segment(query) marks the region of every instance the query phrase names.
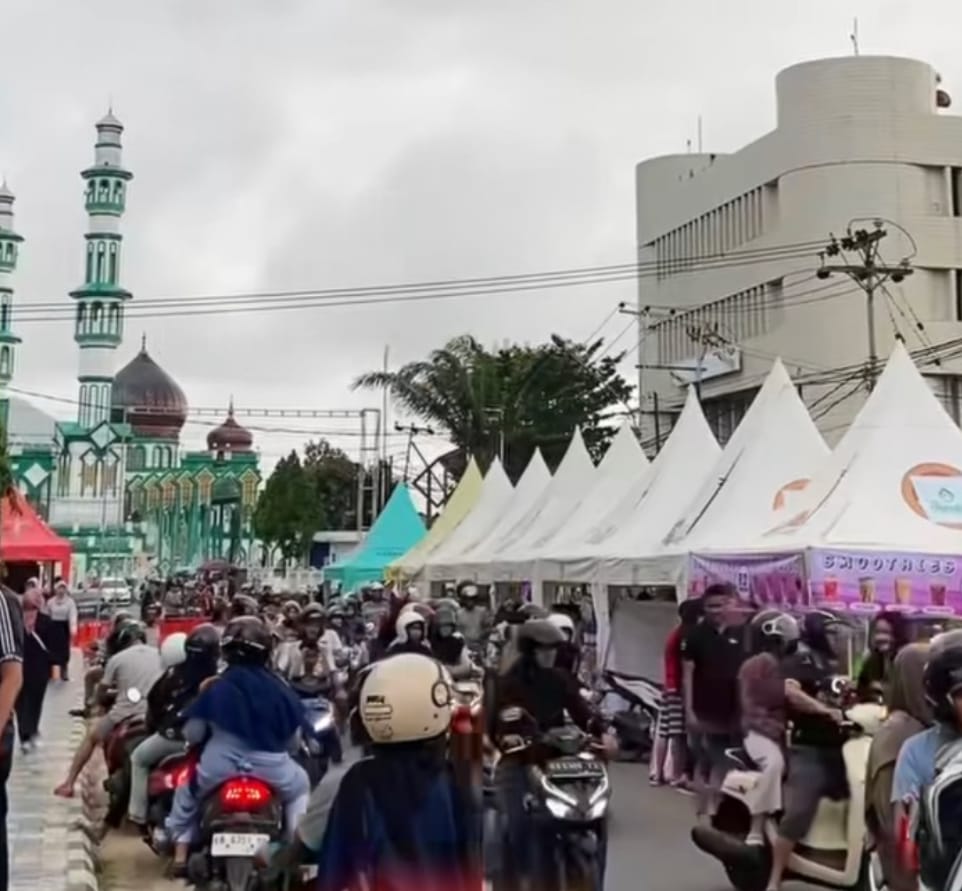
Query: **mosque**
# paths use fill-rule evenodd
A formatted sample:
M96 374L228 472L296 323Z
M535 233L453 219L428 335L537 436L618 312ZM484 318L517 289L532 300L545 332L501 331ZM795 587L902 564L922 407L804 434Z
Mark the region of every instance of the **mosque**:
M4 183L0 188L0 417L17 486L41 516L73 547L72 573L76 582L94 577L141 576L196 568L210 561L244 562L254 546L251 518L261 478L252 434L236 421L232 402L222 423L207 433L205 451L182 450L181 433L188 420L188 399L178 384L149 354L144 336L138 353L117 372L115 354L124 347L125 312L134 295L121 285L122 220L132 174L122 163L122 123L110 112L97 123L94 164L83 171L87 223L84 284L69 294L74 304L74 339L79 349L77 414L74 421L55 420L10 390L21 340L12 330L13 280L23 239L14 229L13 195Z

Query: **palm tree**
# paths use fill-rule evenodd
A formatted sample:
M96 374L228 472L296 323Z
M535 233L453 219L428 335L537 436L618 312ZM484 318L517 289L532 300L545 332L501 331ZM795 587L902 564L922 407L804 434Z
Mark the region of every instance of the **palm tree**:
M474 455L485 464L496 453L500 429L509 422L502 410L504 391L503 371L497 358L489 353L471 336L465 335L451 340L442 348L432 351L427 359L408 363L395 371L376 371L360 376L354 383L354 389L386 389L397 404L406 411L444 430L456 446L466 455Z

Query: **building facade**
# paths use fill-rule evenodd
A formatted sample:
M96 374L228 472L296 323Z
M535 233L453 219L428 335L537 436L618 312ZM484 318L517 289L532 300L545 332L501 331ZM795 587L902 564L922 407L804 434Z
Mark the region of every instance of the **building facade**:
M13 232L10 192L0 188L0 399L11 421L6 432L16 484L60 535L72 542L74 580L116 576L144 576L194 568L210 560L244 561L253 548L251 518L261 477L251 434L235 421L232 404L223 422L208 433L206 450L182 451L180 435L188 417L188 399L179 385L149 354L144 336L137 356L116 372L116 354L124 345L126 307L134 295L121 285L122 221L132 174L122 166L122 123L110 112L96 124L95 164L83 171L87 225L83 284L69 294L74 302L74 337L79 352L76 420L56 422L51 443L36 432L18 429L18 420L35 428L43 425L17 402L12 413L5 391L13 375L14 349L20 341L9 328L13 292L8 280L15 267L20 238Z
M954 341L962 342L962 117L944 112L951 101L935 69L922 62L903 58L857 56L808 62L784 70L776 78L777 123L775 129L732 154L702 153L657 157L636 167L636 224L639 264L640 389L645 440L663 440L689 386L700 388L705 415L724 442L749 405L775 357L781 356L828 441L835 442L864 400L869 341L866 293L844 274L819 279L820 250L849 227L874 231L877 218L886 234L879 244L880 258L890 265L908 259L914 271L901 282L889 280L873 299L877 353L884 361L897 335L902 336L952 415L959 420L961 367ZM845 257L825 257L826 264L845 262ZM924 364L936 353L942 362Z

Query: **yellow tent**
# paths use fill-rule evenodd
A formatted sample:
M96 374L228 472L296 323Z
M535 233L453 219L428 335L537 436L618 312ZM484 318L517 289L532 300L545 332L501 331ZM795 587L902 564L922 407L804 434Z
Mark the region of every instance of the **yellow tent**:
M422 568L426 560L458 526L470 512L476 503L480 494L483 477L473 457L442 512L424 537L401 557L389 564L386 571L386 577L393 580L413 578Z

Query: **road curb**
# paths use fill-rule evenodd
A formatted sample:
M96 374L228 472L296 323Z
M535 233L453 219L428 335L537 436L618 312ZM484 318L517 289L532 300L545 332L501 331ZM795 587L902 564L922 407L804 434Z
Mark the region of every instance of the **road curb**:
M67 891L100 891L99 830L96 817L96 797L93 793L96 782L96 764L98 760L95 756L84 770L80 780L80 795L68 801L67 868ZM86 721L76 719L71 732L71 745L73 749L80 745L87 731Z

